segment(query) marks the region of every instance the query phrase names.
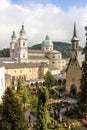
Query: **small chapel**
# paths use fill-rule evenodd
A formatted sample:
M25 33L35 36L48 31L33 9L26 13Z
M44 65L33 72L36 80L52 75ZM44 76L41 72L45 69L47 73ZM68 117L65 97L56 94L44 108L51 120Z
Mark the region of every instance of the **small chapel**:
M77 94L80 90L80 86L81 72L82 62L84 59L84 55L82 55L82 51L79 51L79 39L77 37L76 26L75 22L74 25L73 36L71 40L72 48L71 55L66 71L66 92L71 95L71 97L77 98Z

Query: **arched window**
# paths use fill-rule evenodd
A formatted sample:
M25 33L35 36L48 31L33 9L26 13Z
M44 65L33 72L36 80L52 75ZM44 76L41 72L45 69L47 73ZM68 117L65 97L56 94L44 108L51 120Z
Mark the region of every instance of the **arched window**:
M23 42L23 46L25 46L25 42Z
M23 58L25 58L25 52L23 55Z

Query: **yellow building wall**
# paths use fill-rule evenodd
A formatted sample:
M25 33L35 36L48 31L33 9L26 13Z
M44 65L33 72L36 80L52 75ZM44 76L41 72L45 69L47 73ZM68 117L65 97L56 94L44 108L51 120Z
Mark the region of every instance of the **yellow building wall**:
M39 67L33 67L29 68L19 68L9 69L5 69L5 73L11 75L11 84L13 84L13 80L14 80L14 84L18 83L17 82L17 78L21 78L23 81L28 80L32 80L39 79ZM44 67L44 72L43 70L44 75L47 73L48 69L48 67ZM6 86L7 86L7 85L6 84Z

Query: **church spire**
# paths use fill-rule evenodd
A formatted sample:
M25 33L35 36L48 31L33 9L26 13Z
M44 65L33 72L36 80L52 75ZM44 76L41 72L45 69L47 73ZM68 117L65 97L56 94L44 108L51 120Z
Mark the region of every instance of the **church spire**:
M73 33L73 37L77 37L76 32L76 23L74 21L74 28Z
M14 30L13 33L11 37L12 40L16 39L16 35Z
M48 35L47 34L45 39L48 40L50 39Z
M78 44L79 40L77 37L76 30L76 24L74 22L74 25L73 36L71 40L72 44L72 58L76 58L77 57L77 53L79 48Z
M76 29L76 23L74 21L74 25L73 36L71 40L71 42L73 42L77 41L78 43L79 39L77 38Z

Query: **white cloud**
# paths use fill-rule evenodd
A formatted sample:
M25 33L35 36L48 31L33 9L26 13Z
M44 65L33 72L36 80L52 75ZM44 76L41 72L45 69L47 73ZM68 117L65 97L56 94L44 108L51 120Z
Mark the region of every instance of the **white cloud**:
M1 50L3 48L9 47L9 43L11 39L12 31L15 29L17 37L19 36L19 32L21 28L22 23L24 23L27 36L29 40L29 45L27 46L31 46L35 44L41 43L44 39L46 34L48 34L53 41L61 41L70 42L71 39L73 34L73 27L74 21L76 21L77 29L77 34L80 41L80 45L83 46L85 45L85 38L84 25L86 24L87 18L87 6L83 7L85 8L70 7L67 12L65 12L59 7L55 5L49 4L45 5L39 4L27 4L27 6L22 6L14 4L12 4L10 0L2 0L4 1L0 1L0 44L1 42L0 46Z

